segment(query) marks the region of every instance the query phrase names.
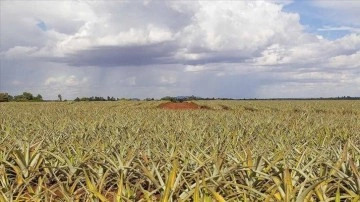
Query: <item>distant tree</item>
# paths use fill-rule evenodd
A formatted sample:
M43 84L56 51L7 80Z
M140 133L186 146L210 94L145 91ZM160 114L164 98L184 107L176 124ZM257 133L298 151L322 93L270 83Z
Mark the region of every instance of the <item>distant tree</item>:
M193 95L191 96L190 96L186 99L190 101L193 100L201 99L203 98L199 98Z
M182 102L185 100L181 99L180 99L176 97L167 96L160 99L163 100L164 100L172 102Z
M8 95L8 100L11 101L22 102L31 101L36 102L43 101L43 99L41 95L39 93L35 98L32 93L26 92L24 92L20 95L16 95L14 96Z
M41 95L39 94L33 99L36 101L43 101L43 99Z
M113 97L107 96L106 98L99 96L92 96L90 97L86 97L78 98L78 97L73 101L116 101L117 99Z
M22 95L15 95L14 97L14 101L18 102L21 101L27 101L25 97Z
M33 96L31 93L27 92L23 92L23 94L14 96L14 100L18 102L27 101L32 101L34 97Z
M80 98L79 97L75 97L77 98L73 101L79 102L80 100Z
M0 93L0 102L8 102L9 101L9 97L8 93Z
M34 99L34 97L31 93L27 92L23 92L22 96L23 94L23 98L25 98L25 100L30 101Z
M60 102L62 101L62 97L61 94L58 94L58 98Z
M163 97L162 96L161 100L165 100L169 101L173 99L173 97L167 96Z

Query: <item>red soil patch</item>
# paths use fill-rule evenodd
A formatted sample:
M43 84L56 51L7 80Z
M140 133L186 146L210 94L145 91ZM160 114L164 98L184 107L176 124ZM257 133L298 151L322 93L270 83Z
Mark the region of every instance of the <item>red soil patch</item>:
M183 109L207 109L208 107L198 105L192 102L180 102L182 103L166 102L168 103L163 103L158 106L159 108L166 109L180 110Z

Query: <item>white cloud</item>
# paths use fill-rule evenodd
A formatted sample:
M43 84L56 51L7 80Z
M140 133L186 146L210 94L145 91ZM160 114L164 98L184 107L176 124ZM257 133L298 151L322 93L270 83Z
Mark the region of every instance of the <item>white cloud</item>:
M56 99L57 95L60 94L62 95L64 99L72 99L78 96L80 97L83 96L87 95L89 90L91 89L91 83L90 83L88 78L86 77L80 77L80 78L74 75L65 75L63 76L53 76L47 77L43 83L39 86L42 91L41 93L45 93L45 96L49 98Z
M172 35L171 31L165 28L156 27L155 25L150 24L145 28L147 29L137 29L131 28L131 29L127 31L121 32L115 36L107 36L100 38L97 39L97 43L96 43L92 45L100 46L104 46L108 45L112 46L119 45L129 45L133 44L137 45L141 44L142 45L146 44L157 43L165 41L168 41L172 39Z
M312 65L316 62L318 66L322 66L326 67L325 64L330 64L327 62L335 61L334 59L329 60L329 58L332 58L344 55L352 54L360 49L360 34L350 34L342 38L332 41L321 38L314 42L310 42L297 45L293 46L287 46L283 45L275 44L269 47L263 51L261 56L254 59L255 64L260 65L271 65L294 64L305 64ZM353 59L348 63L358 64ZM357 57L354 56L347 59Z
M321 28L316 29L319 31L348 31L358 33L360 33L360 28L347 26L325 26Z
M341 55L335 56L330 58L328 62L330 67L338 68L342 69L351 68L360 68L360 51L356 52L356 53L348 55Z
M192 23L186 27L180 35L183 43L187 46L192 47L197 46L214 50L240 50L246 54L250 54L272 43L280 42L285 43L292 43L294 36L300 41L307 35L302 35L302 27L299 23L299 16L295 14L281 12L282 6L277 4L273 4L268 2L256 1L248 1L226 2L221 1L213 2L204 1L198 3L198 8L195 12Z
M10 83L15 86L19 86L23 85L23 82L16 80L14 80Z
M177 78L173 76L161 76L160 78L160 82L163 84L173 84L177 82Z
M59 84L63 79L63 77L53 78L55 77L49 77L44 83L44 85L48 86L50 85Z
M352 85L358 84L359 78L358 72L360 57L360 44L358 3L343 4L336 1L311 1L313 5L340 13L338 24L321 27L317 31L334 31L345 30L351 33L339 39L331 40L307 32L300 22L301 16L296 13L287 13L282 8L293 1L274 0L270 1L180 1L159 2L155 1L140 2L98 1L85 2L73 1L54 2L46 1L26 2L6 1L1 3L1 20L0 39L2 43L0 50L2 58L1 63L1 90L8 88L17 91L24 85L15 85L14 81L19 81L35 89L40 89L48 95L56 97L58 92L68 96L112 95L121 97L162 96L168 94L202 94L206 96L268 96L273 97L285 95L330 95L334 93L322 90L328 86L333 87L338 93L348 87L344 92L353 93L358 92ZM40 20L47 29L41 29L36 25ZM348 20L348 24L339 23Z
M136 84L136 77L134 76L132 77L130 77L126 79L126 84L130 85L131 86L135 86Z
M53 2L43 2L36 1L19 4L15 2L5 2L4 7L1 11L3 18L8 18L11 16L12 21L2 21L2 27L12 27L12 29L1 29L1 33L2 39L5 43L3 52L8 51L21 39L25 42L22 46L27 47L36 43L39 51L33 56L64 56L75 51L88 49L97 46L109 46L139 44L144 44L157 43L173 39L173 33L165 26L148 22L141 22L139 21L129 26L128 19L122 18L120 22L112 18L116 13L103 14L112 9L112 6L126 10L126 6L132 3L112 2L56 2L56 7ZM48 28L45 32L37 27L38 21L40 20L45 23ZM26 35L19 35L20 27L30 30ZM17 17L16 13L22 13L22 17ZM71 27L71 30L66 30L66 27ZM70 10L77 10L77 12L70 12Z
M360 90L359 85L360 84L359 79L354 83L357 85L351 85L353 84L338 82L340 83L326 82L301 83L297 82L284 82L279 84L265 85L258 89L258 95L261 95L261 97L272 98L279 98L284 97L282 98L301 97L307 98L316 97L327 97L350 96L358 96L357 92Z
M302 33L302 27L299 23L299 18L297 14L281 12L283 3L277 4L259 1L217 2L176 2L166 3L179 12L186 12L193 16L186 26L182 29L170 31L171 24L166 24L154 22L146 22L146 18L132 21L136 19L126 19L134 22L130 27L128 23L120 23L112 17L113 13L102 15L105 11L111 11L111 7L107 7L102 3L88 3L80 2L68 4L60 3L58 12L51 10L36 9L32 12L24 12L25 17L34 21L33 30L38 20L32 16L38 16L49 24L46 33L41 32L41 36L46 39L35 55L40 56L64 56L69 53L87 49L97 46L111 46L138 45L157 43L176 39L183 47L178 54L179 58L197 59L203 56L199 53L194 53L191 49L197 47L220 51L229 50L236 50L245 57L274 43L293 43L293 38L297 38L298 43L310 37ZM77 27L71 32L64 32L61 28L63 24L56 24L60 20L68 22L70 27ZM79 14L69 14L67 10L70 4L81 11ZM17 7L22 9L24 6L8 3L9 13ZM25 5L31 7L35 5L43 8L48 6L47 2ZM119 3L114 7L124 9L130 3ZM141 12L147 12L148 6L138 6ZM55 14L59 14L57 20ZM183 5L188 6L185 10ZM33 15L39 13L42 15ZM109 6L115 5L111 3Z
M25 2L13 1L3 1L1 4L1 28L0 30L2 42L2 50L21 45L22 46L42 46L47 44L47 32L40 29L37 24L40 20L44 22L49 30L53 30L55 32L66 34L72 34L76 33L79 27L86 22L97 19L97 16L92 11L89 5L85 2L71 1L62 1L58 2L48 1L29 1ZM73 12L75 10L78 12Z
M82 85L87 83L88 79L88 78L85 77L81 79L79 79L75 76L73 75L68 76L52 77L47 78L44 83L45 86L58 86L62 85L68 87L74 87Z
M33 54L35 54L38 49L37 47L30 47L20 46L16 46L12 48L11 48L5 52L1 52L0 55L2 55L7 59L17 59L30 56Z
M338 39L337 40L333 42L333 48L338 48L350 50L354 50L355 51L360 49L360 34L353 34L355 33L347 35L342 38Z
M206 70L205 66L201 65L187 65L185 68L185 72L200 72Z
M268 1L280 4L285 5L291 4L295 1L293 0L268 0Z
M285 49L287 48L282 47L278 44L273 44L265 49L262 53L262 56L257 58L254 58L253 60L256 65L274 65L283 64L289 61L288 60L287 54L288 50Z

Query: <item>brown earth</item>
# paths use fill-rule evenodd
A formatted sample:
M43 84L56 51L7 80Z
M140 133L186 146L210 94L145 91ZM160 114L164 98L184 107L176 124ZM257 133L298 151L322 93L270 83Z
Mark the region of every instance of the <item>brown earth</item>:
M182 103L166 102L168 103L163 103L158 106L159 108L166 109L178 110L189 109L209 109L209 107L205 106L201 106L196 104L192 102L180 102Z

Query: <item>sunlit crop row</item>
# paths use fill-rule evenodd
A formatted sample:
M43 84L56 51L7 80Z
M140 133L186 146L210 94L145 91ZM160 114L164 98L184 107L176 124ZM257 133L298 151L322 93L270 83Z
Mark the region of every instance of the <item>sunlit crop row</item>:
M196 101L200 105L205 105L211 109L188 110L166 110L157 108L160 102L154 101L121 101L117 102L0 103L0 201L195 201L293 201L297 202L310 201L360 201L360 102L356 101Z

